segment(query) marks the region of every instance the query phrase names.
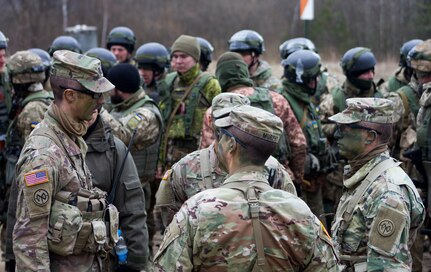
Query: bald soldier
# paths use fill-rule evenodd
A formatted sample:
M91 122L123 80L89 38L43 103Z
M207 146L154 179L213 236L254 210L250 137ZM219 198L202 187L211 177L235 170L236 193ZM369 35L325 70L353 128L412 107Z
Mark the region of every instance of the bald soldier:
M66 50L59 50L54 53L50 80L55 100L49 107L43 119L32 132L24 145L16 166L16 181L18 189L16 220L13 232L13 248L16 259L16 267L18 271L102 271L101 260L117 239L116 234L118 226L118 212L113 205L106 206L103 192L93 189L92 176L84 160L87 147L82 137L87 131L87 121L91 119L94 111L104 103L103 93L115 88L102 74L101 65L99 60Z
M163 242L155 257L156 271L299 271L338 271L337 261L330 239L322 225L302 200L292 194L270 187L265 174L265 163L275 149L283 131L283 124L280 118L264 110L246 105L233 108L228 116L215 120L218 142L216 149L221 158L219 163L228 171L229 175L220 188L206 190L190 198L182 207L166 230Z
M194 195L204 190L220 187L227 174L227 169L219 163L220 159L215 147L219 144L216 136L214 142L207 148L198 150L187 155L174 165L171 169L167 171L162 181L156 196L157 205L157 209L161 214L163 225L167 226L185 201ZM292 181L285 169L274 157L270 156L265 165L265 174L270 185L274 188L283 190L296 195L296 191ZM243 105L250 105L249 99L245 96L233 93L223 93L216 96L212 102L212 120L216 120L229 114L233 107ZM216 131L213 122L212 124L213 131Z
M373 98L352 98L346 100L346 109L328 119L337 123L337 129L335 133L340 155L348 160L348 164L345 168L343 181L345 189L340 201L332 228L334 243L339 254L342 264L346 267L346 271L411 271L412 262L410 248L415 239L418 229L422 224L425 216L423 203L416 189L408 175L399 167L399 163L389 156L387 144L391 135L393 119L393 102L387 99Z

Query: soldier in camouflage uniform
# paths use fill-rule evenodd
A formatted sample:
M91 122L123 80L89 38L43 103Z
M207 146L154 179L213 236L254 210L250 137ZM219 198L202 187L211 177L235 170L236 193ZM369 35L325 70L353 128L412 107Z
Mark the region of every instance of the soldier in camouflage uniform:
M149 242L155 231L151 214L154 204L155 189L153 193L151 189L152 185L155 181L155 176L157 164L159 147L161 134L163 130L163 121L159 110L155 102L147 95L140 85L140 76L137 68L128 63L121 63L111 68L107 76L108 80L114 84L115 88L111 93L111 109L109 113L105 110L100 113L105 122L112 128L113 134L123 141L126 145L130 145L130 151L134 159L145 195L145 209L150 216L147 217L147 224L149 232Z
M304 135L293 112L288 103L280 94L261 87L253 87L252 82L249 77L247 66L239 54L232 52L227 52L221 55L217 63L216 75L224 92L240 94L248 97L251 101L251 105L264 109L273 113L283 120L285 133L282 138L283 143L280 143L276 151L273 155L277 159L283 164L297 185L301 183L303 178L305 157L306 153L306 140ZM214 139L211 117L211 110L207 110L204 119L202 134L201 148L208 147Z
M414 47L409 53L410 66L414 71L414 78L417 79L417 88L413 87L412 82L408 85L412 87L411 93L421 96L418 103L419 109L417 113L416 134L416 139L409 139L410 142L416 140L414 149L409 156L422 176L424 186L422 188L426 191L427 213L427 224L426 228L429 228L429 222L431 202L431 191L430 187L431 177L431 159L430 136L431 96L431 40L429 39L424 42ZM422 259L423 244L418 241L415 245L416 250L411 252L418 254L413 254L414 262L413 261L415 271L419 271L422 267L421 263ZM398 91L403 90L408 91L407 86ZM413 106L411 112L415 112Z
M303 198L315 214L325 223L322 194L322 188L326 182L326 174L329 170L332 162L328 154L328 147L327 140L322 130L319 118L311 99L316 90L317 81L317 77L320 72L320 56L309 50L298 50L290 55L287 59L282 62L284 69L284 78L282 82L283 86L277 90L289 103L293 110L295 116L307 139L307 153L304 170L304 182L302 183L303 193Z
M215 149L218 144L218 138L207 148L201 149L187 155L178 162L169 170L165 173L156 196L157 202L156 206L161 213L162 220L165 227L171 222L174 215L185 201L194 195L204 190L220 187L227 175L227 171L219 162ZM265 165L265 174L270 185L274 188L283 190L296 195L296 191L292 181L285 169L274 157L270 156ZM213 100L211 110L211 121L228 115L231 109L236 106L245 105L250 105L249 99L245 96L233 93L223 93L216 96Z
M255 31L251 30L242 30L237 32L230 38L229 43L229 51L234 52L241 54L244 60L248 67L250 77L253 81L255 87L263 87L268 88L273 90L280 86L280 81L276 77L272 75L272 71L270 65L265 61L259 58L265 50L263 37Z
M391 135L393 119L393 104L390 100L374 98L352 98L346 100L347 108L342 112L330 117L330 120L337 123L337 129L335 134L338 144L340 156L347 159L349 164L345 167L344 180L345 191L340 201L332 228L334 243L339 254L342 264L346 266L346 271L411 271L412 262L410 248L415 240L418 228L423 224L425 213L422 201L413 183L406 173L399 167L399 163L390 157L387 145Z
M135 64L132 55L135 47L136 39L134 32L130 28L122 26L120 26L112 29L108 35L107 40L106 48L114 54L116 58L119 63L126 63Z
M160 96L159 92L158 87L159 82L163 80L166 76L169 65L170 56L168 51L165 46L159 43L152 42L144 44L137 49L134 59L136 61L139 72L143 80L143 87L147 95L153 99L158 104L160 100Z
M206 109L211 106L211 101L221 90L218 82L213 76L206 72L202 72L199 65L200 53L200 47L196 38L188 35L181 35L173 44L171 50L171 67L177 71L167 75L165 79L158 85L161 99L159 103L160 108L165 123L166 131L162 141L160 161L161 159L161 166L158 172L160 179L164 169L168 169L181 158L189 153L198 149L200 141L200 134L202 127L202 122Z
M59 50L54 53L50 80L54 95L54 102L50 106L43 119L27 139L16 166L16 181L18 188L16 222L13 232L13 247L18 271L101 271L100 265L104 242L111 244L115 241L115 220L109 220L112 224L106 224L101 215L107 213L116 218L115 207L110 207L109 212L103 207L103 193L94 191L91 174L84 160L87 147L82 137L87 131L86 121L92 118L93 111L101 106L104 101L103 93L115 88L107 79L103 77L99 60L65 50ZM102 233L110 233L111 237L105 237ZM96 202L91 201L89 197L95 197ZM94 205L89 206L88 201ZM86 218L81 217L86 213Z
M14 95L10 117L12 121L8 129L6 146L5 151L7 161L6 164L6 183L10 188L10 196L6 196L9 200L7 222L7 233L5 255L7 271L14 271L15 265L15 260L12 247L12 233L15 222L17 191L17 187L15 181L15 166L25 141L34 127L43 119L45 113L53 99L52 93L44 90L42 84L45 79L45 69L41 58L37 55L28 51L19 51L11 56L7 65L14 91Z
M423 41L419 39L414 39L404 43L400 49L400 55L399 66L395 72L393 76L392 76L385 82L379 86L379 90L385 98L392 92L396 91L409 83L413 74L413 70L408 64L407 57L410 50Z
M283 132L283 124L280 118L264 110L246 105L232 109L229 116L215 120L219 138L216 151L220 158L220 164L229 171L229 176L219 188L206 190L192 197L186 201L167 229L160 249L155 257L157 271L192 271L209 270L234 271L338 271L337 259L330 239L321 223L311 212L304 202L292 194L270 187L265 174L264 165L270 154L274 151Z
M86 142L88 147L88 151L85 158L86 163L94 176L93 185L109 193L108 200L119 208L120 215L119 220L119 224L128 249L127 264L119 267L119 271L126 271L130 272L144 270L149 259L148 240L148 232L146 222L147 215L144 208L145 204L145 197L134 161L123 142L113 135L110 127L104 123L97 111L94 111L92 120L89 121L87 133L83 137ZM111 252L105 260L106 271L114 271L115 257L115 252Z

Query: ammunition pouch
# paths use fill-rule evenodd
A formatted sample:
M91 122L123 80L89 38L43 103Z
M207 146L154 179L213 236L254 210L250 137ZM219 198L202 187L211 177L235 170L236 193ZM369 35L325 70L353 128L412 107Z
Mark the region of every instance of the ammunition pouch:
M83 253L98 254L102 257L105 257L107 252L113 248L118 239L118 223L119 213L116 207L111 204L108 205L104 195L96 191L91 191L80 189L78 194L66 191L60 191L55 197L51 210L48 233L48 246L50 251L61 256L78 255Z

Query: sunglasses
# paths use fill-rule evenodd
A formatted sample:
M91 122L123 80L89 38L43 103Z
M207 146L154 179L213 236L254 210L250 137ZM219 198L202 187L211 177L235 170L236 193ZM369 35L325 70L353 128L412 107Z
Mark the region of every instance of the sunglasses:
M86 89L77 89L69 87L63 86L61 86L59 87L65 90L65 89L69 89L85 94L90 96L94 99L96 100L100 99L103 95L103 93L96 93Z
M359 125L360 124L345 124L341 125L337 124L337 130L343 135L344 132L346 127L348 127L352 129L361 129L369 131L373 131L379 135L383 134L382 133L374 129Z
M245 149L246 149L246 144L239 139L234 135L227 130L222 128L216 130L216 134L217 140L220 140L221 136L221 134L224 134L232 138L234 138L237 143Z

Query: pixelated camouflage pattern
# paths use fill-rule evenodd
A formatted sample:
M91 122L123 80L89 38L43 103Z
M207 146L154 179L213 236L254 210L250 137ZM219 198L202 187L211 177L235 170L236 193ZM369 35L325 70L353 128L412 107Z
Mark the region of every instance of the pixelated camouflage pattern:
M413 69L424 72L431 72L431 39L429 39L415 46L414 51L412 55L408 56L411 57L410 64Z
M230 112L229 116L218 119L214 121L215 127L224 128L232 126L240 130L257 138L271 142L278 143L283 132L283 123L280 118L265 110L248 105L241 105L243 106L234 107Z
M9 72L12 76L13 83L22 84L26 83L39 82L43 82L45 78L45 74L43 65L42 60L38 55L29 51L18 51L10 57L7 63L8 68Z
M365 257L367 265L367 271L410 271L412 263L409 249L415 239L417 231L424 221L424 207L419 195L411 180L400 167L395 167L385 171L373 181L359 201L357 205L352 212L353 216L350 223L343 232L340 227L342 219L343 212L354 194L359 184L363 182L368 173L379 163L384 160L390 158L388 152L384 152L371 160L363 166L349 178L344 181L344 184L347 189L344 193L340 201L332 228L332 232L335 246L340 256L345 255L352 257ZM402 213L404 220L394 223L399 226L404 226L401 231L401 235L396 239L390 250L383 250L370 243L370 239L378 237L384 241L385 238L377 231L373 231L372 226L379 211L387 207L391 207ZM350 266L359 261L343 262ZM394 220L391 218L384 218L390 220ZM390 234L387 239L391 238Z
M52 100L47 98L48 99L31 101L23 108L21 112L18 116L16 120L16 126L21 135L22 135L23 139L27 139L31 132L38 123L43 119L44 115L48 108ZM52 97L52 93L46 91L42 91L48 97Z
M394 74L386 81L382 84L378 86L378 90L380 91L385 98L392 92L394 92L401 88L409 83L410 79L409 81L404 75L406 67L398 67Z
M53 75L65 78L76 80L86 88L96 93L103 93L114 89L116 87L104 77L103 74L100 60L81 54L76 53L68 50L59 50L54 52L52 62L51 75Z
M250 217L249 205L242 192L233 189L223 188L217 188L204 191L190 198L182 207L166 230L163 242L155 258L156 271L252 271L253 265L257 257L252 224ZM269 190L259 194L260 214L260 223L266 260L273 271L339 271L337 260L330 238L325 232L320 222L311 212L304 202L292 194L279 190ZM239 181L250 184L254 181L265 182L265 175L252 171L246 172L238 172L230 176L224 183Z
M175 108L180 101L184 93L184 90L190 86L193 82L201 73L198 63L186 73L178 74L176 82L174 82L172 86L168 86L169 90L169 94L166 95L172 96L172 108ZM190 135L198 139L202 126L203 115L208 107L203 105L202 101L198 101L193 117L193 121L190 130ZM171 139L180 138L180 139L185 137L185 129L184 118L176 118L175 117L170 127L165 128ZM222 91L216 78L211 77L206 83L201 91L208 101L211 103L212 99ZM179 117L186 114L187 110L189 107L190 95L184 100L184 107L180 106L176 117ZM163 98L162 98L159 104L161 112L166 111L167 106ZM198 141L196 147L198 147Z
M304 167L307 144L305 136L287 100L281 95L270 90L270 93L274 107L274 113L283 121L284 127L283 127L287 137L290 148L292 160L286 162L285 167L290 169L293 172L295 180L302 180L304 173ZM202 132L201 148L208 147L214 139L211 122L211 112L209 109L205 114ZM233 93L241 94L245 96L251 96L255 91L253 87L240 87L230 91Z
M202 178L201 169L201 151L198 150L189 154L173 165L171 169L166 174L159 187L156 197L156 205L160 212L165 226L171 222L175 214L180 208L183 203L194 195L202 191L209 189ZM290 176L286 170L272 155L265 163L265 175L268 181L269 173L271 169L275 170L272 187L276 189L279 189L296 195L296 191ZM213 189L221 186L227 175L227 173L220 168L218 164L218 160L214 150L214 143L208 147L209 156L208 160L211 166L212 180L211 184Z
M342 112L330 117L329 120L335 122L344 124L348 124L362 121L378 123L394 123L394 103L388 99L378 98L373 98L350 98L346 100L347 108Z
M101 110L101 116L106 123L110 126L114 134L127 145L128 145L135 129L136 129L133 146L135 149L140 150L156 142L161 131L159 122L155 114L147 108L142 106L126 114L124 113L135 104L145 97L145 93L141 88L140 90L124 101L120 104L114 105L110 113L105 110Z
M47 113L41 123L37 126L28 139L21 153L17 166L17 180L18 188L17 211L16 215L17 221L13 232L14 246L17 267L17 271L98 271L94 255L90 254L72 255L64 257L49 253L47 244L48 228L52 198L59 190L64 190L77 193L80 188L88 189L92 188L91 174L84 161L85 152L87 148L84 140L80 137L71 138L53 118ZM27 173L39 170L46 170L49 182L27 187L24 178ZM44 136L36 135L36 131L49 131L57 136L62 146L60 147L52 140ZM44 191L43 204L36 205L36 194Z
M252 79L255 87L262 87L274 90L280 86L281 84L280 80L276 78L276 77L272 75L272 70L270 66L267 62L263 60L259 60L259 64L255 72L251 75L250 74L250 79Z
M419 103L420 108L417 117L417 145L422 151L422 158L427 161L431 160L430 152L426 150L430 150L428 142L429 142L429 135L428 133L430 124L429 123L431 116L431 82L422 85L423 92L420 98Z

